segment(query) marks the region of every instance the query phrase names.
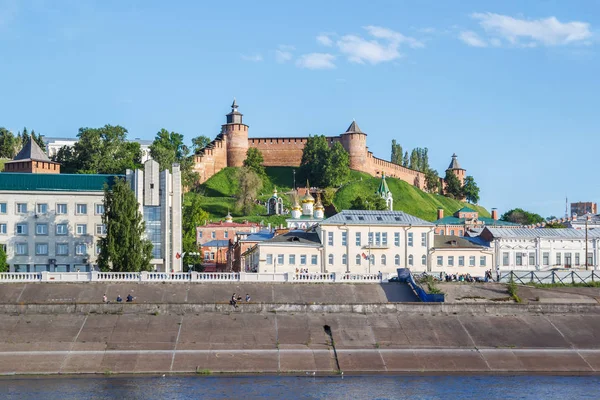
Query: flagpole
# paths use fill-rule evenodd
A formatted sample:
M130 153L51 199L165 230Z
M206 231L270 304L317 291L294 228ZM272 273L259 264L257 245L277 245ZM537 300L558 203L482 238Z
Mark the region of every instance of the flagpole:
M369 251L368 268L368 272L370 275L371 261L371 249L372 245L371 232L371 228L369 224L368 235Z

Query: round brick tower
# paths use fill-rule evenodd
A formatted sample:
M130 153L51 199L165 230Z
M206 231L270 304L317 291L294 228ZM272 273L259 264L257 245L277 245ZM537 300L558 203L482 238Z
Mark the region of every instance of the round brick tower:
M248 148L248 125L242 123L243 114L237 111L238 106L235 99L231 105L232 111L226 115L226 124L222 125L222 132L226 138L227 146L227 167L241 167L245 159Z
M346 131L346 132L340 135L342 144L343 146L349 154L349 159L350 169L364 171L367 163L367 156L366 135L359 127L355 121L353 121Z
M466 174L466 170L462 168L458 162L457 157L458 156L454 153L452 157L451 163L447 169L455 174L459 180L462 186L464 183L465 176Z

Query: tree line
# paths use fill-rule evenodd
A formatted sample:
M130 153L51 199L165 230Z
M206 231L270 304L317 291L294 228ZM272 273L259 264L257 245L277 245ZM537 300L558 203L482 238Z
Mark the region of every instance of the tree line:
M30 133L25 126L22 131L20 131L16 134L3 127L0 127L0 158L13 159L27 142L30 137L36 142L43 151L45 151L46 147L41 134L37 134L33 129Z

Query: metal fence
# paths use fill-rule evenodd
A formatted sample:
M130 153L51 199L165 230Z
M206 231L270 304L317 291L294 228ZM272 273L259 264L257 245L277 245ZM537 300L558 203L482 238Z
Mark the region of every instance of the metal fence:
M506 283L510 282L511 280L518 284L563 284L567 285L572 284L579 284L595 282L600 282L600 272L595 270L570 270L566 271L562 270L550 270L548 271L501 271L499 275L499 282Z

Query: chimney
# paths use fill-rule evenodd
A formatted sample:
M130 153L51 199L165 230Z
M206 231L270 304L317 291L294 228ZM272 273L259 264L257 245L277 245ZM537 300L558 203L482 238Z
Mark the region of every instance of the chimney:
M493 220L498 220L498 212L496 208L492 208L491 212L491 216Z
M444 218L444 209L442 208L438 208L437 213L437 218L438 220Z
M577 215L578 214L574 213L572 215L572 221L577 221Z

